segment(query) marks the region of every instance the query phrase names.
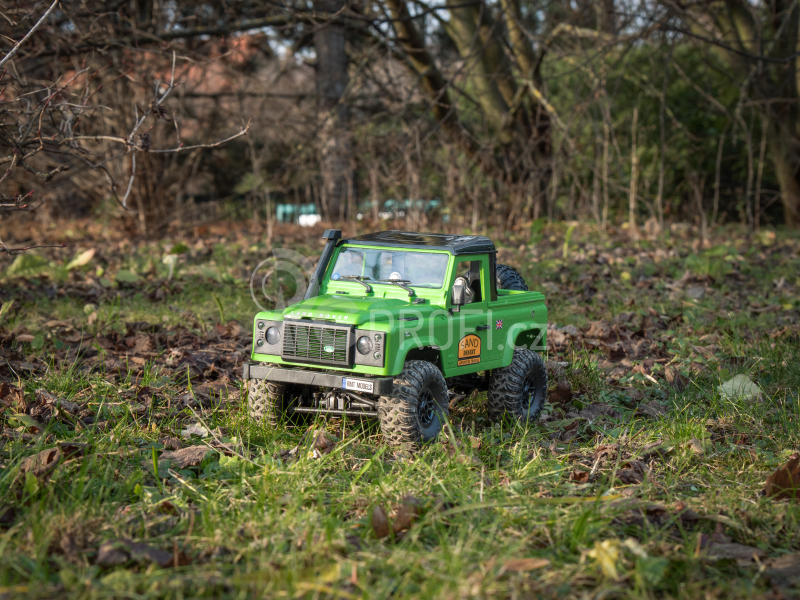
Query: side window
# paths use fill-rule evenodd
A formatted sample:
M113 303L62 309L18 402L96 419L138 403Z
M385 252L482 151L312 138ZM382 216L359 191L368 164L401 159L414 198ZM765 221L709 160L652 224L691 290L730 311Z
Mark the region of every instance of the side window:
M472 302L482 302L482 291L481 282L483 267L483 261L463 261L457 264L456 274L464 277L468 280L474 295Z

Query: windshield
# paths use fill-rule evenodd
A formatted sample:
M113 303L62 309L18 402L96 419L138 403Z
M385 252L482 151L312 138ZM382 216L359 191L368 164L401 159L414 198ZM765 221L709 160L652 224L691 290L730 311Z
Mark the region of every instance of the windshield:
M391 251L352 247L345 247L340 252L331 274L331 280L349 279L355 276L369 281L390 280L411 282L407 286L430 288L442 288L449 260L449 254L423 252Z

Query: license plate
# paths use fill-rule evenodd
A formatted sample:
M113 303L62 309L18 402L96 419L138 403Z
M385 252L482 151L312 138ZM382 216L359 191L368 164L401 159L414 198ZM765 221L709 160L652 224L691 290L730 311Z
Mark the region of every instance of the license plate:
M374 389L374 381L369 381L342 377L342 389L368 393L373 393Z

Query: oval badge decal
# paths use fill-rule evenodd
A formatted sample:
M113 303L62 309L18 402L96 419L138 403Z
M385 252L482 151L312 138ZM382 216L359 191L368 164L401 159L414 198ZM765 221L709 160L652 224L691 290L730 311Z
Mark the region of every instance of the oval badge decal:
M334 347L330 345L326 345L323 349L326 353L333 353L334 351Z

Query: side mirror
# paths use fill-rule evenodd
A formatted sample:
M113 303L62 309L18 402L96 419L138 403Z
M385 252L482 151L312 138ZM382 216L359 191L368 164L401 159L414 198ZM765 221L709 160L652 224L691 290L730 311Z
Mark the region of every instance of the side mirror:
M453 286L451 291L453 308L454 312L458 312L460 309L460 307L466 304L466 291L464 285L457 284Z

